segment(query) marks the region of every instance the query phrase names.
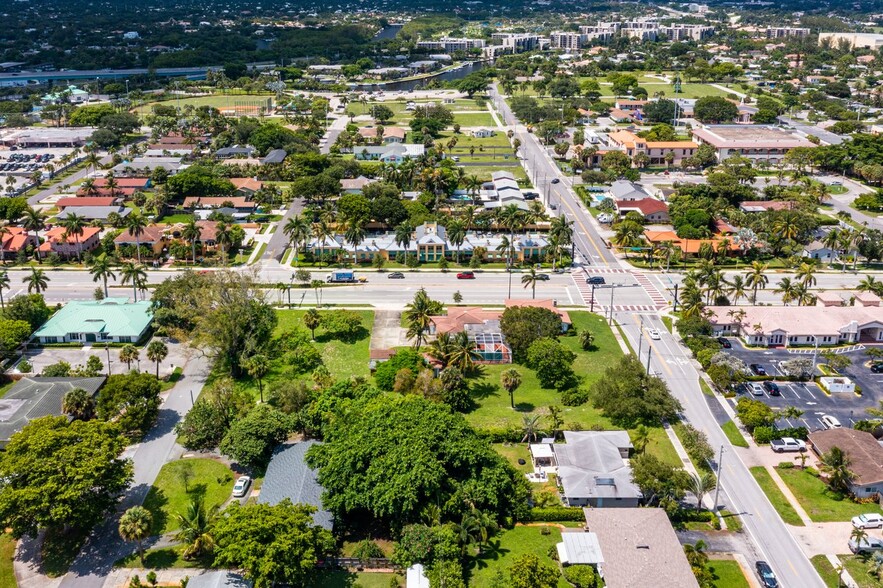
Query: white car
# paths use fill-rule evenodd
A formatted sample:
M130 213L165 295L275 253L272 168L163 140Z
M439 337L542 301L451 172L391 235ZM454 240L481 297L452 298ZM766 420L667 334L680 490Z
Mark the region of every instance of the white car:
M240 498L244 497L247 493L251 485L252 479L248 476L240 476L237 480L233 488L232 496L235 498Z
M823 415L820 419L822 423L826 429L830 429L841 428L842 426L839 420L833 416L829 415Z
M648 329L648 334L651 340L658 340L661 338L659 330L654 328L650 328L652 329Z
M754 382L750 384L750 390L752 395L757 396L764 396L764 391L763 387L760 383Z
M883 515L876 513L866 513L852 518L851 521L854 527L863 529L872 528L883 528Z

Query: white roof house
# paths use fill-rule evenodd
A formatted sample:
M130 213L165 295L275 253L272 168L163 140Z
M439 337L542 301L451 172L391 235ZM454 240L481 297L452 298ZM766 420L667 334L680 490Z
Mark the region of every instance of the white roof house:
M559 561L564 565L591 565L596 567L604 561L597 535L593 533L580 530L569 530L562 533L562 542L557 544L556 548L559 555Z

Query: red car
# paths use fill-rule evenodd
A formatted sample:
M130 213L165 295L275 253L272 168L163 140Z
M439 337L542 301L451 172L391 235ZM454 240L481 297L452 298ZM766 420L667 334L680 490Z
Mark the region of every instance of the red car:
M475 275L474 272L470 271L465 271L467 272L460 272L456 275L457 279L475 279Z

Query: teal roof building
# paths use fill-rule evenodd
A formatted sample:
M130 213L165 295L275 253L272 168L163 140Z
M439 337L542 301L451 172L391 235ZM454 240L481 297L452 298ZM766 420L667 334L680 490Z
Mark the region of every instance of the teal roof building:
M70 301L32 335L33 339L43 344L58 343L136 343L148 332L152 319L151 301L129 302L127 298L118 297L95 301Z

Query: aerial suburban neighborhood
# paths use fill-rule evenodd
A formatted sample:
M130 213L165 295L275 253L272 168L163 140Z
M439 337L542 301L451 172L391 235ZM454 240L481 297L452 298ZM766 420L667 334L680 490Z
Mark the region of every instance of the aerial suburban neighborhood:
M269 3L212 1L112 4L37 1L4 5L0 66L0 588L272 587L361 588L882 588L883 565L883 6L874 2L600 2L584 6L558 0L417 5L409 2Z

